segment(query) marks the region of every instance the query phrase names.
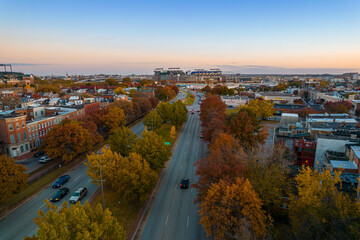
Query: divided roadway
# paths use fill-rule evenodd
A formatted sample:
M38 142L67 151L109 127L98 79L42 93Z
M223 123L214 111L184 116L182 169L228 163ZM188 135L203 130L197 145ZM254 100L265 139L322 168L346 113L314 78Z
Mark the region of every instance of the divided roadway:
M196 182L194 162L197 160L204 157L207 151L206 145L200 137L201 131L199 114L196 110L200 108L199 101L202 95L198 93L190 92L196 96L193 106L188 107L189 111L194 110L194 114L189 113L188 119L185 125L177 146L172 158L166 174L160 186L159 191L153 204L140 237L141 240L153 240L168 239L177 240L192 239L196 240L207 239L204 231L202 227L199 223L198 207L193 203L196 196L196 190L190 187L187 189L181 189L179 185L181 178L186 177L190 179L190 184Z
M13 240L22 239L26 236L31 236L36 233L37 227L33 221L34 218L38 216L36 211L41 210L46 211L47 209L44 202L45 199L50 199L57 190L49 186L29 201L11 213L0 221L0 240ZM67 187L71 190L62 200L53 204L60 206L64 200L68 200L71 196L78 188L83 186L88 189L88 193L82 201L83 202L87 201L91 195L95 192L97 186L91 182L91 178L87 174L85 165L81 164L79 167L75 168L68 173L71 177L70 181L63 186ZM140 136L144 129L144 125L140 122L131 128L135 134Z

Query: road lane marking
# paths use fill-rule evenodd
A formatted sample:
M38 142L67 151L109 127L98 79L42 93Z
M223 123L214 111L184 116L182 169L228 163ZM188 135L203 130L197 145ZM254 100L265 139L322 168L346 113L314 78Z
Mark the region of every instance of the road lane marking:
M79 176L75 178L74 181L75 181L79 178L81 177Z
M166 222L165 221L165 226L166 226L168 221L169 215L167 215Z
M41 205L40 208L42 208L45 204L45 203Z
M187 227L189 227L189 217L188 215L187 222Z

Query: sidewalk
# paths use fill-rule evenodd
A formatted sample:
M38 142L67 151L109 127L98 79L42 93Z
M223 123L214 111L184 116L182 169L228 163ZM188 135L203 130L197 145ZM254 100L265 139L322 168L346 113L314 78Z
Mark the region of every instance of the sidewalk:
M24 160L28 160L28 159L33 157L33 155L38 151L33 151L35 152L30 152L21 156L16 157L14 158L15 162L20 162Z

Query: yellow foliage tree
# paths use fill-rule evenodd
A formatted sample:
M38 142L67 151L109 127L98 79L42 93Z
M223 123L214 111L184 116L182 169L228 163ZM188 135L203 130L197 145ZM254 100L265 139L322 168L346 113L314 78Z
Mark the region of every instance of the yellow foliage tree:
M199 206L200 222L205 229L208 236L212 235L216 239L261 239L265 237L267 233L267 217L262 209L262 203L258 196L247 179L237 178L234 184L229 184L222 180L218 183L212 184L206 196Z
M101 155L91 154L88 158L88 163L84 163L88 166L87 171L88 175L94 180L96 184L100 184L100 162L101 164L102 175L106 185L118 192L123 199L130 202L133 201L139 202L145 200L145 196L150 192L157 180L157 174L149 166L148 162L139 155L135 153L130 153L129 157L123 157L115 152L113 152L109 149L103 150Z
M124 113L123 109L119 108L120 107L112 106L114 107L110 107L105 115L101 116L101 119L103 123L105 128L106 128L110 131L113 131L120 127L125 125L126 121L126 117Z
M0 202L10 199L14 193L18 193L21 190L27 186L27 174L24 172L27 170L25 166L19 164L15 164L13 159L5 155L0 155Z
M79 203L70 206L65 200L61 207L53 205L46 200L46 205L49 209L46 214L42 210L38 211L38 216L34 220L39 228L37 231L37 237L33 236L32 239L28 237L24 239L53 240L61 239L66 240L80 239L93 240L101 240L105 239L110 240L126 240L126 234L122 226L117 221L108 209L103 210L101 205L99 204L94 207L86 202L83 206Z
M245 108L253 112L256 116L256 117L260 117L261 119L265 119L273 116L274 108L273 110L274 104L274 103L268 100L257 99L253 99L246 105L239 108Z
M124 95L128 93L121 87L119 87L115 89L114 92L115 94L120 95L118 94L123 94Z
M172 141L174 141L176 137L176 130L175 126L172 126L170 132L170 137Z
M360 210L359 203L351 200L349 196L339 191L337 186L341 185L340 172L336 172L332 174L329 169L321 173L308 167L304 167L300 172L295 179L297 184L297 195L291 195L289 207L289 212L291 223L293 227L293 231L297 239L360 239L360 218Z

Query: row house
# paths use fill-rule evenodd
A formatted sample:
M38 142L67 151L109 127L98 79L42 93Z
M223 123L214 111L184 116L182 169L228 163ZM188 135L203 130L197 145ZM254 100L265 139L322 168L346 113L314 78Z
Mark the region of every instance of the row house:
M11 157L17 157L25 154L30 152L30 148L29 144L28 135L26 124L26 117L27 116L15 113L8 114L0 114L0 142L3 146L7 155Z

